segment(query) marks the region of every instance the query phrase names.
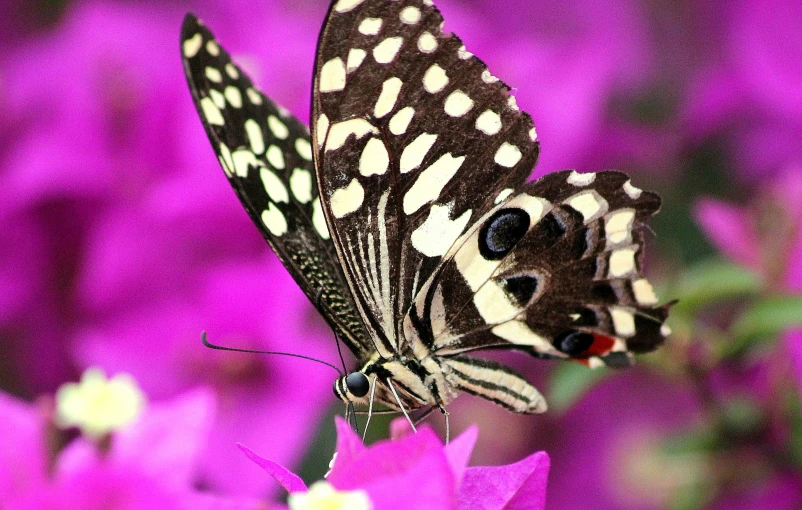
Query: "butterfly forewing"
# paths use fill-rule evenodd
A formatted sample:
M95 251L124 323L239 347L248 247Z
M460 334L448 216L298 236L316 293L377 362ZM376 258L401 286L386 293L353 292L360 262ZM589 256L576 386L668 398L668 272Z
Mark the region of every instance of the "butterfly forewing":
M313 94L313 136L326 215L352 292L384 355L399 350L401 318L422 284L427 280L453 242L493 204L499 193L523 185L537 158L538 145L530 116L518 110L507 86L492 75L480 60L468 53L458 37L442 32L443 19L439 11L426 1L342 0L333 4L320 39Z
M372 348L350 300L323 215L316 180L309 132L302 123L255 88L251 80L219 44L209 30L195 16L188 14L184 21L181 34L181 47L185 71L196 107L221 166L245 208L262 234L302 289L358 355Z

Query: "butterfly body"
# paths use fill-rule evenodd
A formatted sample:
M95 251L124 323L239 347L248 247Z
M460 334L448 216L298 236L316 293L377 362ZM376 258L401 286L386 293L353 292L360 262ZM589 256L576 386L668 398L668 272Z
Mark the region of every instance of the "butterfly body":
M346 402L378 402L402 412L428 406L443 408L461 392L473 393L519 413L543 412L547 404L535 387L502 364L469 354L482 349L514 349L538 358L574 360L590 366L628 366L634 353L651 351L664 341L668 306L659 306L651 286L641 275L644 223L660 208L659 196L635 187L623 172L582 173L561 171L527 182L541 148L530 116L520 110L504 84L452 34L442 32L442 14L427 0L337 0L332 4L320 38L315 69L311 130L263 95L195 17L188 14L181 32L184 65L195 103L220 164L252 219L294 278L356 357L360 370L335 382L335 393Z

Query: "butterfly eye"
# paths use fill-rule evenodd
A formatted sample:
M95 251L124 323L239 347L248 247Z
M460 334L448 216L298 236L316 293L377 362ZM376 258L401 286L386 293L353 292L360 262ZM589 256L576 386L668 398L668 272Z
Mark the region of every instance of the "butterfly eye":
M524 210L515 208L500 209L491 216L481 229L479 237L479 249L482 256L489 260L499 260L506 256L527 232L530 224L530 217Z
M353 395L360 398L365 396L368 392L370 386L368 378L361 372L353 372L346 377L345 381L348 392Z
M593 343L594 339L593 335L585 332L574 330L569 330L556 336L553 342L554 347L560 351L573 357L579 356L589 348Z

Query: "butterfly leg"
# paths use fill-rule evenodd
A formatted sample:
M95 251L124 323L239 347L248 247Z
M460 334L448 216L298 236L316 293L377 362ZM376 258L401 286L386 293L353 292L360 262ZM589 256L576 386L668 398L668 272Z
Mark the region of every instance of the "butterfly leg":
M448 444L450 440L450 426L449 417L450 415L443 405L438 406L441 412L444 416L445 420L446 436L445 443Z
M392 393L402 412L408 421L413 431L413 432L417 433L417 430L414 424L406 410L403 405L394 387L390 378L389 377L386 381Z
M371 381L371 388L369 401L369 405L366 422L363 432L362 439L364 443L368 428L372 416L374 400L376 385L376 380L377 376L374 375Z

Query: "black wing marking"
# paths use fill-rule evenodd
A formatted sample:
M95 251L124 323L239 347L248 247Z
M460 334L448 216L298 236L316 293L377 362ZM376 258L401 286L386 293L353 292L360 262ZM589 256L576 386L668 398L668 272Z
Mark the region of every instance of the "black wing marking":
M313 138L325 215L350 287L366 324L377 333L374 339L384 357L399 349L401 320L420 287L437 267L444 254L465 229L492 207L500 192L522 186L535 163L539 148L531 118L517 108L508 86L490 74L485 65L467 51L458 37L441 32L443 19L439 11L426 0L340 0L332 4L319 44L313 94Z
M627 364L630 352L652 351L663 342L668 306L657 306L657 299L648 281L641 274L644 222L659 210L660 198L655 194L633 187L625 174L614 172L587 174L565 171L547 175L507 198L468 231L449 253L441 271L427 283L405 321L409 337L419 336L429 349L441 356L490 347L518 348L540 356L577 358L592 365L602 362L612 365Z
M186 14L181 33L181 48L184 68L196 107L221 166L246 210L268 243L305 293L358 357L365 358L372 348L347 291L321 209L308 130L302 123L255 88L250 78L234 63L209 30L193 14Z

